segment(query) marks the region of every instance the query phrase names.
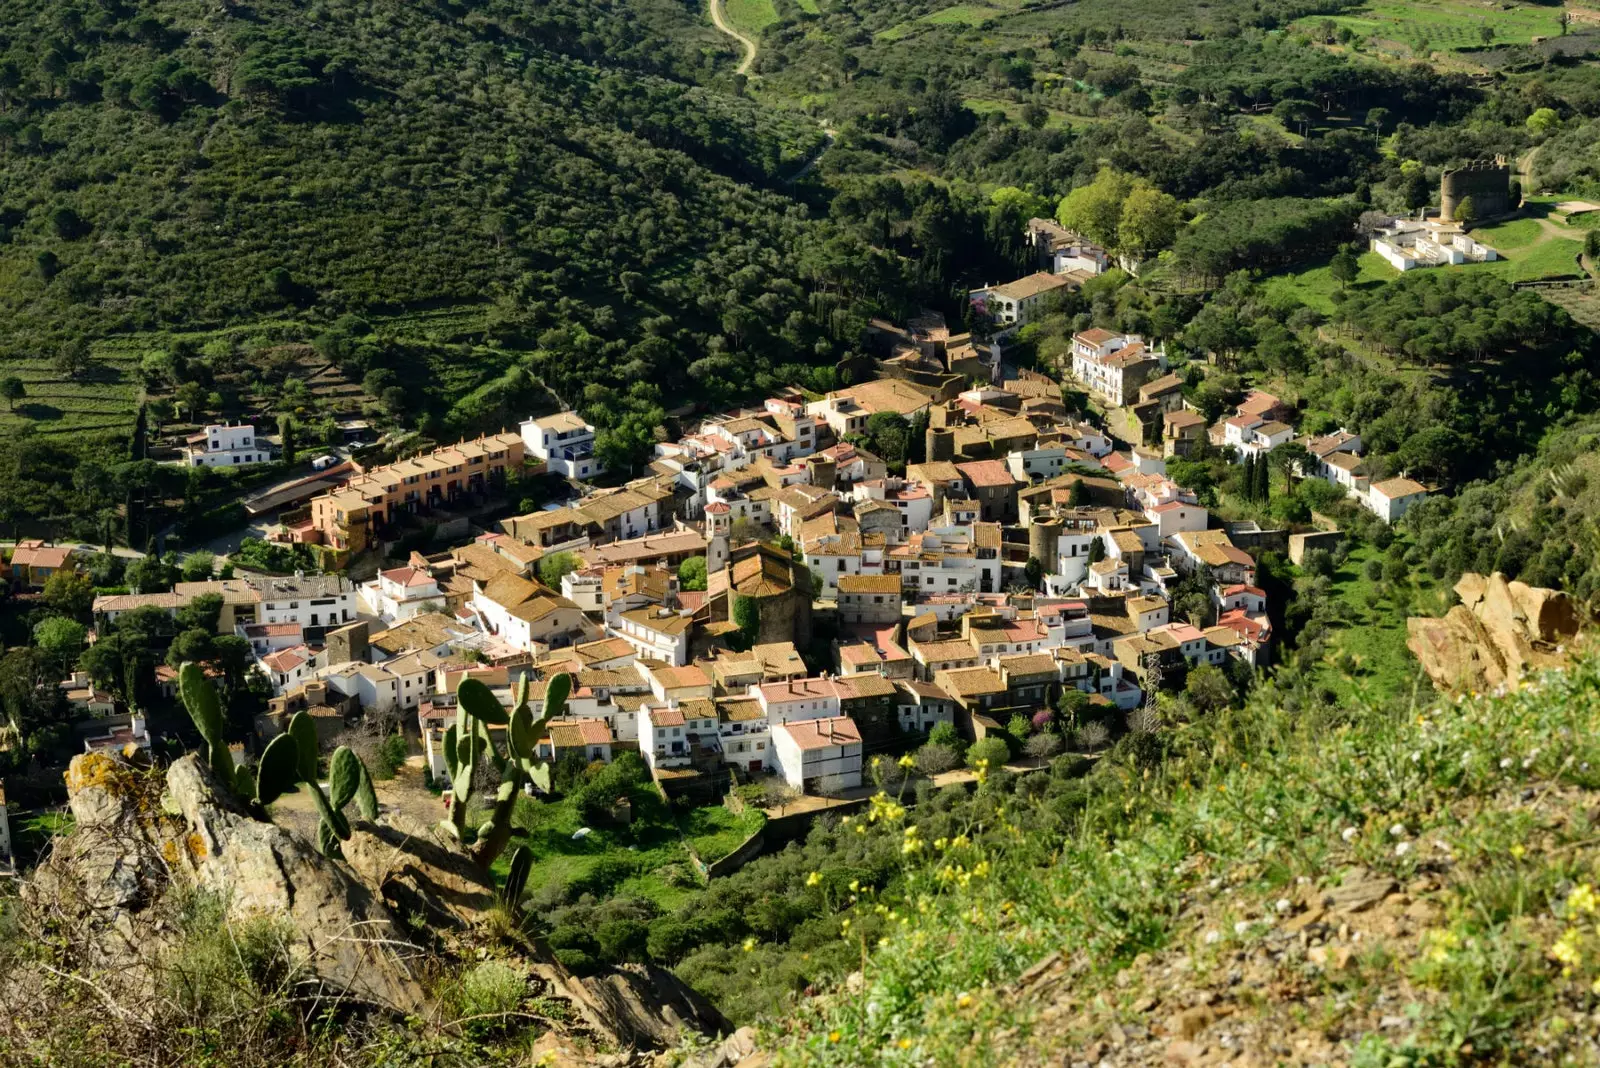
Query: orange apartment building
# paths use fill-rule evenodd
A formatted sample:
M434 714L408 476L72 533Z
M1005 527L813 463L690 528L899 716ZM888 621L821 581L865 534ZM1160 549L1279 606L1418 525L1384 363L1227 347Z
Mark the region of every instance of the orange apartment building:
M448 502L468 493L484 492L492 475L522 468L525 446L519 433L504 432L458 443L353 476L344 487L311 500L309 521L293 529L294 540L323 545L340 553L359 553L368 548L373 537L402 512L415 512Z

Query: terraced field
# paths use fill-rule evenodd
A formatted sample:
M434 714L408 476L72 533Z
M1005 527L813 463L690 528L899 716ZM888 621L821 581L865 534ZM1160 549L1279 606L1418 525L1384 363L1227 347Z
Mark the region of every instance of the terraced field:
M0 407L0 429L31 423L40 434L73 434L130 429L134 422L141 388L136 373L141 354L114 344L102 343L92 348L95 364L91 371L76 379L67 378L55 370L49 357L23 357L6 360L5 371L21 379L27 394L12 407Z
M1345 14L1330 16L1307 16L1292 25L1301 32L1314 32L1325 20L1354 32L1359 38L1413 44L1425 39L1431 51L1456 51L1484 48L1481 30L1487 26L1493 33L1492 44L1528 44L1534 36L1547 37L1560 35L1560 6L1486 5L1458 0L1381 0Z

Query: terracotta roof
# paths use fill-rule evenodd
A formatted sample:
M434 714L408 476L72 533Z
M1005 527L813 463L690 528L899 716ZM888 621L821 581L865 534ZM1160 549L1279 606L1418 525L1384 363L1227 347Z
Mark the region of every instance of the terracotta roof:
M678 726L685 726L685 717L683 711L679 709L655 705L643 707L642 712L655 728Z
M768 704L837 698L838 692L832 680L821 678L798 678L786 681L763 684L759 686L759 692Z
M900 595L902 588L902 579L897 575L846 575L837 577L836 584L841 594L861 595L866 594L881 594Z
M708 687L712 685L712 681L708 674L699 666L692 664L679 667L666 665L652 666L651 671L664 689L675 689L691 687Z
M435 580L429 572L415 567L403 567L380 572L383 578L406 587L429 585L434 584Z
M575 719L551 721L547 726L548 737L554 748L579 748L589 745L610 745L614 740L610 728L603 719L595 717L583 717Z
M11 559L12 565L45 568L61 568L66 564L74 553L74 549L70 547L41 545L22 543L17 546Z
M766 716L757 700L750 697L726 697L716 699L715 703L718 710L719 719L724 722L748 722L764 720Z
M1074 339L1097 347L1119 335L1102 328L1092 328L1073 335Z
M957 464L957 468L968 482L977 488L998 488L1012 485L1016 482L1003 461L991 459Z
M859 728L847 715L809 720L796 721L776 726L773 731L785 731L802 751L849 745L860 745L862 741Z
M1427 493L1426 487L1410 479L1404 478L1395 478L1374 484L1371 487L1370 492L1379 493L1392 500Z
M936 681L953 696L958 698L984 696L1002 693L1007 689L999 673L987 667L947 670L939 672Z
M834 681L840 698L844 700L891 696L896 691L893 683L882 675L871 672L837 677Z

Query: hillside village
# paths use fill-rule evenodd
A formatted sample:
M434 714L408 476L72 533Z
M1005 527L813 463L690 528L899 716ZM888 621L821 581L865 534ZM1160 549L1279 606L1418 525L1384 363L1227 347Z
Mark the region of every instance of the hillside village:
M99 594L91 604L97 634L116 630L126 618L204 619L217 636L243 639L247 671L265 702L241 761L306 710L328 743L359 722L405 731L436 789L449 787L442 742L461 679L478 678L506 696L526 678L538 704L546 678L570 671L574 695L540 744L549 759L589 765L636 750L664 795L715 802L735 783L765 782L782 791L848 798L870 788L873 758L916 751L929 738L1003 742L1004 760L1041 763L1068 745L1087 752L1106 745L1197 669L1216 669L1242 684L1273 659L1275 607L1257 578L1257 556L1270 548L1295 560L1339 535L1325 528L1263 530L1254 523L1224 523L1167 472L1167 461L1207 452L1251 465L1288 446L1300 477L1324 479L1390 523L1429 491L1410 479L1370 480L1358 432L1300 436L1290 405L1254 389L1211 426L1185 400L1184 382L1157 341L1096 328L1076 333L1061 378L1004 364L1005 342L1054 292L1080 285L1112 262L1102 248L1037 218L1027 232L1040 257L1040 273L972 295L994 317L992 342L951 334L937 314L875 326L878 376L819 396L791 389L752 407L705 416L674 440L659 440L645 472L609 487L592 426L571 410L525 420L517 430L459 442L380 466L330 465L291 494L267 543L309 554L322 568L275 575L235 569L156 592ZM88 751L154 745L148 710L127 700L131 692L175 698L175 671L161 663L148 684L114 693L81 669L60 683ZM567 480L572 498L482 527L460 519L440 528L458 535L387 559L365 581L348 578L391 551L404 522L487 499L530 471ZM33 591L85 562L72 548L23 541L9 559L9 581ZM185 463L258 461L250 427L212 427L195 436ZM921 436L897 470L868 448L881 418ZM1119 414L1141 439L1122 442L1100 427Z

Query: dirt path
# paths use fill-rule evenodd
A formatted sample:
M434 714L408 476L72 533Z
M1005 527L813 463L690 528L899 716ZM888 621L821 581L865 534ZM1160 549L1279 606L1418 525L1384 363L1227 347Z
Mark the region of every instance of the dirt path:
M825 123L823 125L824 143L810 158L806 163L789 178L788 182L792 184L799 181L812 171L822 157L835 143L837 136L837 131Z
M745 56L735 70L735 74L748 74L753 64L757 51L756 41L735 29L726 19L723 8L723 0L709 0L709 9L711 18L714 24L721 32L736 39L745 50Z

